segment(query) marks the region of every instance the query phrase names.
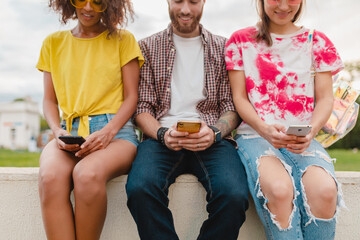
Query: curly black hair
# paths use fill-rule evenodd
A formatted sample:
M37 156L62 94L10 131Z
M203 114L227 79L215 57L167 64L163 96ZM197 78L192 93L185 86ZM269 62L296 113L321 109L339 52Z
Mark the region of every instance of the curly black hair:
M102 13L101 20L109 32L109 35L114 34L119 27L124 27L127 23L129 19L133 20L134 14L133 6L131 0L101 0L106 2L107 6L106 10ZM48 6L56 12L61 13L61 22L66 24L69 19L77 19L75 8L70 2L70 0L49 0Z

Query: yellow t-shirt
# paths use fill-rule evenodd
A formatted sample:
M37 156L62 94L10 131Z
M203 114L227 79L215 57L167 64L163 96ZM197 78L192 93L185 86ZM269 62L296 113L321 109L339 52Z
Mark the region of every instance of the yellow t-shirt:
M124 100L121 68L133 59L138 58L140 68L144 61L140 48L133 35L129 32L125 30L121 30L121 34L107 38L108 31L105 31L96 37L88 39L74 37L70 31L62 31L56 32L50 35L44 40L39 60L36 66L40 71L46 71L51 73L53 83L59 106L63 113L62 117L66 122L68 131L71 132L72 120L76 117L80 117L80 121L78 135L85 137L89 134L89 125L88 116L109 113L113 114L117 112Z

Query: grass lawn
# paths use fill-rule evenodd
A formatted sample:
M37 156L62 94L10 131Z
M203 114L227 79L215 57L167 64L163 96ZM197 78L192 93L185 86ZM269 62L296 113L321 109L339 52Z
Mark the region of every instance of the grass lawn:
M328 150L329 155L333 158L337 159L335 163L334 162L335 170L338 171L360 171L360 151L354 152L352 150L338 149L330 149L332 150Z
M14 151L2 149L0 149L0 167L38 167L39 165L39 161L40 153L31 153L27 151Z
M0 167L39 167L39 159L40 153L30 153L26 151L15 151L0 149ZM328 150L330 156L337 159L336 163L334 164L337 171L360 171L360 151L354 152L352 150L338 149Z

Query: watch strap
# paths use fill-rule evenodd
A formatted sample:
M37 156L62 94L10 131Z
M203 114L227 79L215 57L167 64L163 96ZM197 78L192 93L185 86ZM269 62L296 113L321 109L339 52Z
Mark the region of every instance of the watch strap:
M221 131L217 128L214 126L209 126L209 128L210 128L214 131L215 137L214 142L218 142L221 141Z

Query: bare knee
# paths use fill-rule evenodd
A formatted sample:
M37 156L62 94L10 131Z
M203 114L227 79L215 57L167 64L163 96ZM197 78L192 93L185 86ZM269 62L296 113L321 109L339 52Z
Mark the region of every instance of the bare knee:
M71 191L71 187L72 187L70 183L71 181L67 179L65 179L64 175L59 174L54 171L48 171L40 170L39 175L38 183L39 189L39 193L42 204L47 204L52 202L55 200L61 200L65 199L69 197Z
M54 198L61 199L68 198L72 188L72 181L71 176L73 168L75 164L74 160L65 153L58 148L54 140L45 147L40 157L40 168L38 177L39 191L41 200L45 202Z
M105 193L106 180L104 180L102 176L94 169L89 168L79 165L74 168L73 175L74 187L75 199L84 201L87 203L91 203L95 198L103 196Z
M270 184L270 188L266 194L270 197L271 197L275 204L281 205L281 203L286 202L291 202L294 197L293 188L292 183L289 181L275 181Z
M337 200L337 188L335 184L336 183L331 183L333 184L328 184L324 185L320 188L318 190L318 198L323 202L333 202Z
M305 192L311 211L316 217L323 218L331 218L335 213L337 201L337 193L338 191L336 183L332 176L329 174L322 168L314 166L310 166L305 172L303 176L303 181Z
M259 179L262 190L266 196L274 202L274 204L281 202L288 201L292 201L294 194L293 185L289 174L286 170L282 164L280 160L275 157L269 156L260 158L259 171L260 179Z
M39 175L39 179L38 181L40 193L42 193L41 195L47 194L51 194L51 192L55 193L56 189L54 186L57 184L57 180L56 175L54 172L45 172L40 170Z
M275 216L276 216L273 220L274 222L279 228L284 229L289 226L291 213L293 209L294 189L291 177L288 171L290 170L288 166L282 163L277 157L273 156L266 156L260 158L258 167L259 175L259 180L261 189L264 195L268 200L267 206L270 212Z

